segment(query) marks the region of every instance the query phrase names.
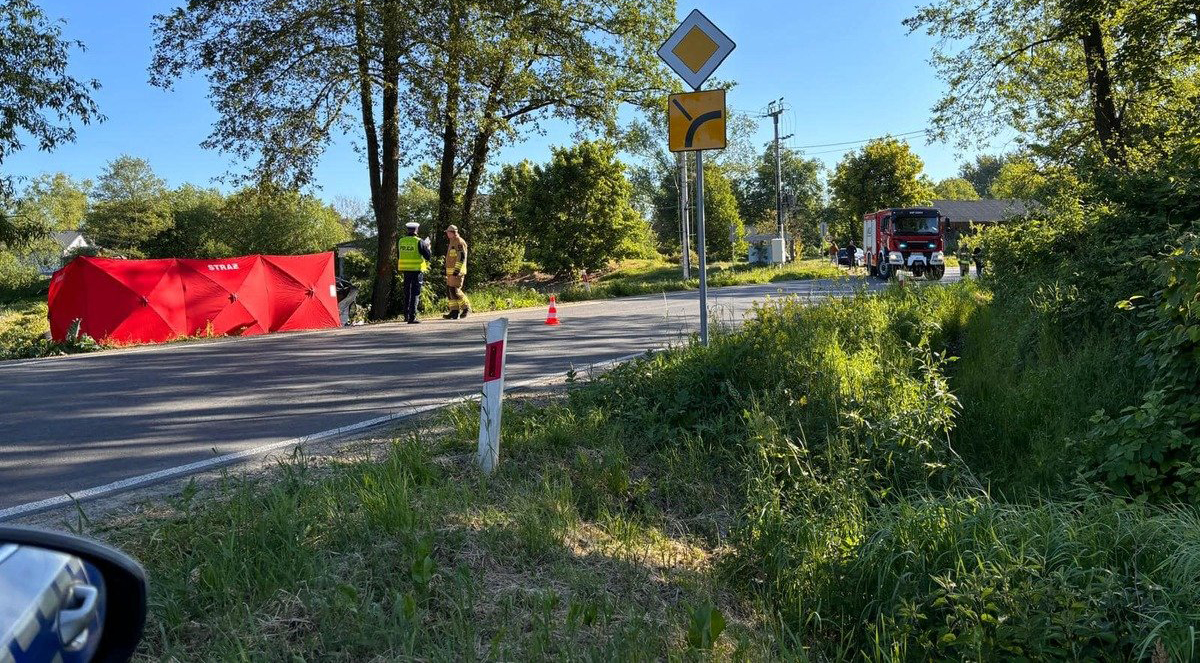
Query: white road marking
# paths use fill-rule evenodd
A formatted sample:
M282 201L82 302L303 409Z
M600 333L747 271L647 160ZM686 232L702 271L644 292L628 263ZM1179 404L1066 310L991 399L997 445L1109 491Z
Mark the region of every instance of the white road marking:
M360 422L303 436L266 444L204 460L169 468L50 498L0 509L0 521L118 493L132 489L196 473L274 451L359 432L388 423L401 420L466 401L478 400L479 393L455 396L442 402L418 407L370 419ZM509 384L509 389L522 389L552 381L560 377L556 374L530 379ZM590 368L618 365L656 350L651 349L645 351L594 364Z

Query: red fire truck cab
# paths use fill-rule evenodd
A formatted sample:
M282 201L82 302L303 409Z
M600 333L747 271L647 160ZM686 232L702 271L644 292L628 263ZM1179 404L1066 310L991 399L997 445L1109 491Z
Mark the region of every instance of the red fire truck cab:
M929 208L891 208L865 215L863 222L863 239L864 261L871 275L886 280L895 277L897 270L906 270L918 278L923 276L930 280L939 280L945 275L944 250L945 223L937 209Z

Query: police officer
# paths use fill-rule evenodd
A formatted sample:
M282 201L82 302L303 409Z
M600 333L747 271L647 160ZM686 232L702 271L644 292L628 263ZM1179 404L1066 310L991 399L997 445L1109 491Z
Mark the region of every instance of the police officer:
M463 290L467 268L467 260L468 250L466 242L461 238L455 225L449 225L445 231L448 243L445 261L445 270L450 312L443 317L449 319L467 318L470 308L470 303Z
M417 311L420 294L424 281L424 274L428 268L428 262L432 257L431 244L428 238L424 239L418 238L419 223L410 221L406 226L407 234L398 240L398 269L403 275L403 290L402 311L408 324L418 324Z

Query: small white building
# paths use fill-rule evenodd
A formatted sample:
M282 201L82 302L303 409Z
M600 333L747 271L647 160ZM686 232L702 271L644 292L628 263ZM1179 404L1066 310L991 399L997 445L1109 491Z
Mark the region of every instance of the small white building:
M50 233L54 248L46 252L39 252L30 256L41 275L48 276L59 269L74 255L77 250L92 248L94 245L85 238L80 231L58 231Z

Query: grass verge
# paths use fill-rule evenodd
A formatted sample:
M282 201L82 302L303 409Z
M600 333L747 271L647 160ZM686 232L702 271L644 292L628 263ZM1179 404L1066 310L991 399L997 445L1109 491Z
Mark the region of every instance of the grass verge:
M961 411L947 350L959 355L990 308L989 294L966 282L945 288L921 288L811 307L792 301L774 302L737 330L718 333L710 347L686 346L632 362L586 383L572 383L567 396L511 408L504 415L502 465L493 477L478 476L471 464L478 414L470 405L446 411L443 429L398 439L383 452L322 466L300 456L282 463L270 482L230 477L202 501L191 489L155 516L99 525L102 533L146 562L154 590L146 657L185 659L620 659L814 660L1195 659L1200 584L1200 514L1194 506L1157 506L1119 500L1082 483L1058 495L1007 501L992 496L952 443Z
M101 347L86 336L58 344L49 338L48 308L45 299L45 294L38 292L43 283L38 283L18 291L6 290L0 293L0 360L44 357L93 351Z
M634 260L625 262L617 269L601 277L590 285L572 284L559 295L562 301L580 301L698 289L699 278L683 279L678 265L648 260ZM784 281L842 277L847 273L827 260L817 259L806 259L781 266L760 266L741 263L716 262L709 265L709 287L759 284Z

